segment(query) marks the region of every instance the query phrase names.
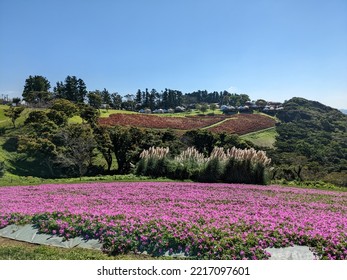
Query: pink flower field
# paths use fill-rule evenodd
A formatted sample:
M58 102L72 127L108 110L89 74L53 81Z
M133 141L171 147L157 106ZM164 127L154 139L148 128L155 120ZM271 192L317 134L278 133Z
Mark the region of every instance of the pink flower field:
M157 182L123 183L96 183L65 185L49 185L18 187L0 187L0 228L13 223L31 223L37 226L41 232L61 235L68 239L75 236L82 236L87 239L98 238L103 244L103 250L110 254L116 254L132 252L137 253L146 252L153 255L184 253L188 258L209 259L266 259L270 256L264 249L268 247L286 247L294 244L310 246L318 259L347 259L347 193L273 186L260 186L232 184L172 183Z

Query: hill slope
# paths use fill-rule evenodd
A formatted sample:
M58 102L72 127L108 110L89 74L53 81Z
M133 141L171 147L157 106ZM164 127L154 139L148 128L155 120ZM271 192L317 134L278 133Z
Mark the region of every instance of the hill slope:
M284 110L278 113L277 116L281 122L277 127L278 134L276 143L277 151L282 154L279 161L282 163L297 165L297 171L302 170L306 178L319 178L333 174L334 179L347 186L346 171L347 173L347 116L338 110L324 105L318 102L295 97L284 103Z

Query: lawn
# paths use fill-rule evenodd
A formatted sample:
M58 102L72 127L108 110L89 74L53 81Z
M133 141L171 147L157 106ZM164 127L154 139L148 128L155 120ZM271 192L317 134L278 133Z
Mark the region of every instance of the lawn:
M36 225L42 233L56 234L69 238L76 236L99 239L103 244L103 251L109 255L137 254L145 251L152 256L181 253L190 258L205 259L266 259L270 256L264 249L268 247L286 247L294 244L310 246L319 259L347 259L347 193L343 192L293 188L287 187L226 184L213 184L170 182L122 182L98 183L65 184L13 187L2 187L0 194L0 228L12 223L30 223Z
M246 134L240 136L241 138L242 139L251 141L254 144L260 147L262 147L273 148L275 143L277 134L275 126L274 128L270 128L259 131Z

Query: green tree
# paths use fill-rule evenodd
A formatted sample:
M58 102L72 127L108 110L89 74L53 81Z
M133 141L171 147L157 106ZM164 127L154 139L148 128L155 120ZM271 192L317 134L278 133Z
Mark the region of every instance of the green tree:
M55 144L51 140L47 138L42 138L38 136L43 134L39 134L31 136L26 135L24 136L19 136L18 143L18 152L22 153L26 153L30 157L36 158L36 162L40 164L40 166L48 168L50 176L55 176L57 171L54 167L55 162L57 155L57 148Z
M89 92L87 96L88 98L88 102L90 106L96 109L100 109L100 108L102 104L103 99L102 98L101 92L97 91L93 91L95 92Z
M22 94L23 98L26 102L33 103L41 103L41 102L49 100L51 97L51 93L49 93L50 85L49 81L44 77L42 76L28 76L30 77L26 79L23 92Z
M153 111L155 109L156 105L156 99L157 93L155 89L152 89L149 96L149 108Z
M139 154L142 150L139 146L143 138L143 134L140 129L132 127L131 128L125 127L115 126L110 132L110 136L112 143L112 149L116 157L118 165L118 173L123 174L129 173L133 163L133 165L137 162L137 158Z
M64 112L51 109L47 114L48 119L55 123L56 125L61 127L66 125L67 123L68 118Z
M255 104L259 107L265 107L267 105L267 101L263 99L258 99Z
M17 107L19 103L20 103L21 99L22 98L13 98L12 101Z
M64 99L55 99L52 104L51 109L54 110L62 112L69 118L77 114L78 110L79 110L77 106L72 102L68 100Z
M112 93L111 96L112 103L111 106L115 109L120 110L122 106L122 97L117 93Z
M18 118L19 118L21 114L24 110L24 107L15 107L11 106L9 109L5 109L4 112L4 114L5 116L10 118L12 123L15 129L16 126L15 123Z
M45 111L33 111L31 112L30 112L24 123L26 125L36 123L44 123L48 121L49 120Z
M94 149L96 145L94 138L92 134L92 128L88 125L72 124L61 129L57 134L57 136L62 144L58 154L57 162L66 167L73 170L80 178L85 175L88 169L92 164L92 160L95 156Z
M193 146L201 153L202 153L206 156L210 155L216 144L217 140L216 135L206 130L192 130L187 132L183 135L183 139L184 143L188 146Z
M111 106L112 102L111 95L105 87L101 93L102 103L106 104L107 105Z
M200 111L204 113L208 110L209 107L208 104L204 103L202 105L201 103Z
M107 128L98 125L93 128L93 135L96 142L97 148L100 151L104 158L107 164L107 170L108 174L110 172L113 160L112 153L112 142L110 136L110 134Z
M53 121L48 117L48 112L42 111L31 111L24 123L29 130L28 135L31 137L42 138L46 138L50 140L52 140L53 135L57 132L59 126ZM53 118L53 114L49 117Z
M139 88L136 94L135 101L136 101L136 105L140 108L142 107L142 93L140 89Z
M83 103L86 97L87 93L86 85L82 79L79 79L75 76L67 76L64 82L65 83L59 82L58 81L55 88L54 86L54 92L55 98L62 98L78 103Z
M86 104L81 104L80 107L80 117L88 123L93 127L97 124L97 120L100 114L100 112L91 106L90 106Z
M210 108L213 112L217 109L217 105L215 103L211 103L213 104L210 104Z

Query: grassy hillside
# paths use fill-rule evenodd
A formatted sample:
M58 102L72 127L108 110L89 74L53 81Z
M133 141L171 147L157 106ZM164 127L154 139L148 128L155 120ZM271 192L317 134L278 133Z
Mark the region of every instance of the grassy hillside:
M5 105L0 105L0 128L2 127L6 127L8 128L13 126L11 120L7 117L5 117L4 112L4 110L9 108L9 106ZM23 112L22 112L20 116L16 121L16 125L20 126L23 125L25 120L28 116L30 112L37 110L43 110L43 109L25 108Z
M251 142L255 145L260 147L273 148L276 140L276 136L278 135L276 131L276 128L272 128L266 129L259 131L251 133L250 133L240 136L241 139L247 140Z

